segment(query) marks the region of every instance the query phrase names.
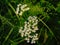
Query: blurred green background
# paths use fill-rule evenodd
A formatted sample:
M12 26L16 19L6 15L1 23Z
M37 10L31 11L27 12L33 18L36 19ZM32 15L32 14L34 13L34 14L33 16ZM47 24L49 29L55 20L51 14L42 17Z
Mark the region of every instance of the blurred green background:
M0 0L0 45L60 45L60 0ZM24 41L24 38L21 38L19 32L18 34L19 28L19 27L24 25L24 21L26 21L29 16L37 16L39 20L38 26L39 30L38 32L39 36L39 40L34 44L26 43L28 42ZM17 18L17 14L16 16L15 11L17 7L17 6L19 3L23 4L27 4L28 6L29 8L30 6L30 10L23 13L22 17L21 15L20 17L19 14ZM18 18L19 16L19 20Z

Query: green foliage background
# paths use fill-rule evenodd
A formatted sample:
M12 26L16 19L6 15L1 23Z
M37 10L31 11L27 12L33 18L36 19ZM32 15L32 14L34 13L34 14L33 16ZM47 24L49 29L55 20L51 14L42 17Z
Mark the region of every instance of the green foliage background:
M0 0L0 45L32 45L25 42L27 41L24 41L24 38L21 38L19 32L18 34L19 28L19 27L24 25L24 21L26 21L29 15L30 16L34 16L34 15L38 17L39 21L38 25L39 31L38 30L39 38L39 39L36 44L31 44L34 45L60 45L60 0ZM19 4L19 3L23 4L27 4L30 8L30 10L26 12L23 13L22 17L19 16L15 14L15 9L16 11L17 4Z

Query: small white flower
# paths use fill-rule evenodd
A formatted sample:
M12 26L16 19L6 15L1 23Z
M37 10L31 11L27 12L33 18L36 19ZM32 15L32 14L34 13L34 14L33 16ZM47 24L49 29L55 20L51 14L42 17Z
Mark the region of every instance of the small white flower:
M38 30L38 27L34 27L34 30Z
M35 41L32 43L37 43Z
M33 30L31 31L35 33L37 31Z
M38 36L37 32L36 35L37 36Z
M29 35L29 33L27 32L25 32L25 36Z
M28 33L31 34L31 32Z
M27 34L29 34L29 30L27 30Z
M32 36L30 35L27 36L30 38L32 38Z
M20 29L19 32L20 33L23 31Z
M31 22L31 20L28 21Z
M24 12L25 11L27 11L31 8L27 7L27 4L25 4L21 6L21 10Z
M34 35L34 39L36 36L37 35Z
M23 12L22 11L18 14L21 16L22 16Z
M35 40L38 40L38 38L35 38Z
M31 44L36 43L33 39L31 42Z
M30 28L31 24L30 25L29 23L28 28Z
M25 40L31 40L29 38L25 38Z
M19 12L19 7L17 7L16 12L17 15Z
M32 19L31 18L31 16L29 16L28 20Z
M21 37L24 37L24 33L23 34L22 32Z
M23 4L19 4L17 5L18 7L22 5Z
M23 28L24 27L20 27L21 31Z
M25 7L27 7L27 4L25 4L21 6L21 10L24 10Z
M35 43L33 42L32 40L31 44Z
M36 21L33 25L35 25L33 26L37 25Z
M33 23L35 22L33 21L32 21Z
M24 23L27 24L26 20Z
M36 28L33 26L35 26L33 23L32 28Z
M27 27L27 24L25 24L24 27Z
M23 35L26 36L27 36L27 34Z
M29 22L26 23L29 25Z
M27 43L31 42L29 41L31 40L27 40Z
M27 11L31 8L26 8L21 11L25 12L23 11Z

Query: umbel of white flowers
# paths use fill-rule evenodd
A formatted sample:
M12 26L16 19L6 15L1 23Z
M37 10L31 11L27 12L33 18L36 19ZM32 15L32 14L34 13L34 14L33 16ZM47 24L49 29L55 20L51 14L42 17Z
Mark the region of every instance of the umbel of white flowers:
M27 4L21 5L23 4L19 4L17 5L16 14L22 16L23 12L27 11L31 8L27 7Z
M21 35L21 37L27 37L24 39L28 42L26 43L32 43L30 44L36 43L36 40L38 40L38 34L36 32L38 29L38 25L37 27L38 21L38 20L36 16L29 16L28 19L28 21L23 22L25 23L24 27L20 27L19 32Z

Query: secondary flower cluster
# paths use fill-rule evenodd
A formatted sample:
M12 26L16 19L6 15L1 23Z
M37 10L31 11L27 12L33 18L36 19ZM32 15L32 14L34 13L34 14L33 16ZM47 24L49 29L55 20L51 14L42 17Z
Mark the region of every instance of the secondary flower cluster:
M22 16L23 12L27 11L31 8L27 7L27 4L21 5L23 4L19 4L17 5L16 14L17 14L21 16Z
M19 32L21 35L21 37L27 37L25 39L27 42L28 43L32 42L30 43L32 44L36 42L37 39L38 41L38 34L36 32L38 29L38 25L37 27L38 21L38 20L36 16L29 16L27 21L23 22L25 23L24 27L20 27Z

